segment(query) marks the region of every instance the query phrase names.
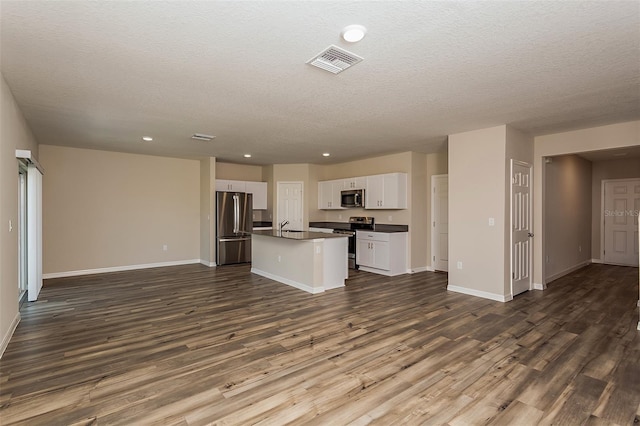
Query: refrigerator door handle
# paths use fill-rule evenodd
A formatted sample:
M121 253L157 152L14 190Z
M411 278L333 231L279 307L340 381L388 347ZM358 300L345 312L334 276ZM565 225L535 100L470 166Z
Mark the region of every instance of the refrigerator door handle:
M234 222L233 227L233 232L234 234L238 232L238 198L236 194L235 193L232 197L233 201L233 218Z

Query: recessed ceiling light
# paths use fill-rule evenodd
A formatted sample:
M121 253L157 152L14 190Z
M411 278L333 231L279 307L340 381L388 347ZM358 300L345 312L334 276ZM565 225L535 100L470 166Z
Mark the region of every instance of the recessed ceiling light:
M329 157L330 155L330 153L323 153L322 155L325 157Z
M365 27L361 25L349 25L342 30L341 35L344 40L352 43L357 42L363 39L367 31Z
M142 139L144 141L153 141L153 138L149 136L143 136Z
M244 154L244 157L247 158L251 158L251 154Z

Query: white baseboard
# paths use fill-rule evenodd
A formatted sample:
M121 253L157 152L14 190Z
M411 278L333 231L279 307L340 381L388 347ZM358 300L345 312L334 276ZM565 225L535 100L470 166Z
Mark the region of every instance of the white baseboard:
M211 267L215 267L217 266L215 262L209 262L205 260L201 259L199 263L203 264L204 266Z
M5 335L4 335L0 344L0 359L1 359L18 325L20 321L21 317L18 311Z
M314 294L321 293L325 291L324 287L314 288L302 283L286 278L273 274L251 267L251 272L256 274L288 285L293 287L304 291L308 293Z
M590 264L591 262L590 260L586 260L584 261L579 263L562 271L561 271L546 278L546 282L549 283L555 280L571 273L581 268Z
M540 283L533 283L533 289L536 290L545 290L547 286Z
M589 261L593 264L601 264L604 262L600 259L592 259Z
M427 271L431 272L435 272L436 271L435 268L434 268L431 266L427 266Z
M448 285L446 290L455 292L469 295L483 298L501 302L507 302L513 299L513 297L511 294L505 295L496 294L483 291L456 286Z
M51 273L43 274L43 279L60 278L96 274L112 272L117 272L162 267L184 265L201 263L200 259L191 259L187 260L153 263L147 264L129 265L113 267L90 269Z
M418 267L410 269L406 272L411 274L416 273L430 271L430 267L428 266L421 266L423 267ZM432 272L432 269L431 270Z

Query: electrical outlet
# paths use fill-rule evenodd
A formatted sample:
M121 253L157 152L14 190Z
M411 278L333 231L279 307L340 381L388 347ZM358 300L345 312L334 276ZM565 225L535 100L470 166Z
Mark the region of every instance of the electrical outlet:
M578 251L581 252L582 252L582 248L580 244L578 247Z
M167 251L168 250L168 246L169 245L165 244L163 246L163 251Z
M392 215L389 215L388 217L388 221L391 222L393 221Z
M338 219L342 219L342 214L338 214Z
M457 269L461 270L463 269L463 265L461 261L458 261L457 264Z

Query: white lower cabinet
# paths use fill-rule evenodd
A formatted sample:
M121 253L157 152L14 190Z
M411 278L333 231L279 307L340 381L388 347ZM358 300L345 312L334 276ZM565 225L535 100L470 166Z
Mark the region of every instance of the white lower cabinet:
M396 275L407 273L407 232L395 233L390 233L366 231L357 231L356 236L356 263L362 270L391 276Z

